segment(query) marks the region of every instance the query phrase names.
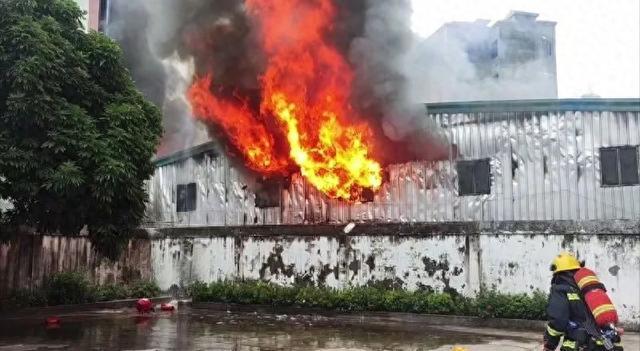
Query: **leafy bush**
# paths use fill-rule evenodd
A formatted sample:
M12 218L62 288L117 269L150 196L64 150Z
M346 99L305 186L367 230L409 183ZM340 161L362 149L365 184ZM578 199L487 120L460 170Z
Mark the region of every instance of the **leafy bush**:
M34 290L23 289L14 291L7 300L3 301L0 310L17 309L29 307L50 306L66 304L75 304L125 299L129 298L152 297L159 296L161 291L155 282L149 281L141 281L135 282L129 285L123 284L92 285L89 281L82 273L76 272L64 272L53 274L50 278L46 280L42 287Z
M63 272L55 274L49 278L45 285L46 296L48 305L54 305L75 304L91 302L95 300L91 286L89 282L83 274L76 272Z
M125 299L128 297L132 296L131 292L128 286L120 284L107 284L100 286L94 286L94 295L96 301L108 301Z
M199 302L212 301L214 297L210 295L210 289L207 284L203 282L198 281L188 286L187 290L187 294L192 297L193 302Z
M495 291L482 291L475 299L476 303L477 313L480 317L487 318L508 318L529 319L536 320L545 318L545 310L547 299L545 295L541 292L536 292L531 296L524 294L519 294L511 295L501 294Z
M303 286L294 286L286 287L263 282L246 281L242 282L216 282L208 284L201 282L194 283L187 289L194 302L216 302L250 304L271 304L277 306L295 306L352 312L361 311L384 311L476 316L487 318L513 318L539 320L545 317L546 296L539 291L531 295L523 294L508 295L493 291L483 291L473 298L464 297L458 294L452 294L447 292L391 290L380 287L353 287L341 290Z
M152 281L138 281L129 286L129 293L128 297L135 298L141 298L146 297L146 298L158 296L161 292L160 289L156 283Z
M452 296L446 293L431 293L426 296L426 301L427 305L426 312L434 314L454 314L456 311L456 302ZM464 313L467 311L458 311Z

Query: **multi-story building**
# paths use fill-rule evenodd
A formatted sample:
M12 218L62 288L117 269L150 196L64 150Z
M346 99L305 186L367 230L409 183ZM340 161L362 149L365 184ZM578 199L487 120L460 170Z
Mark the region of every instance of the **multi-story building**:
M83 26L87 31L90 30L103 31L106 24L109 20L110 6L110 0L75 0L78 4L87 14L83 22Z
M474 22L453 22L445 24L420 45L415 58L415 63L425 63L418 68L424 72L424 89L426 96L422 97L421 101L437 102L446 101L499 100L524 99L542 99L557 98L558 93L556 68L555 35L555 22L537 20L538 14L514 11L506 18L490 25L488 20L478 20Z

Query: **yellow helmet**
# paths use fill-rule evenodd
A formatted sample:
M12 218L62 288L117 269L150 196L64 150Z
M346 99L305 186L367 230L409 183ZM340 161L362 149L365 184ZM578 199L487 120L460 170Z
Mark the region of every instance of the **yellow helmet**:
M550 267L554 274L559 272L568 271L579 269L585 265L579 261L576 257L571 254L567 252L563 252L556 256L553 261Z

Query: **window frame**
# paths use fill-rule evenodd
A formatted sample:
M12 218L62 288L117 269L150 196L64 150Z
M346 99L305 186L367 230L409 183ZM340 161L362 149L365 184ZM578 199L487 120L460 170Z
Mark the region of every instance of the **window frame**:
M619 146L614 146L600 147L599 150L600 174L600 184L601 188L610 188L621 187L636 186L640 185L640 156L639 151L640 147L637 145L621 145ZM638 181L634 183L624 183L622 177L622 170L621 166L622 164L620 156L620 151L626 149L631 149L635 151L636 161L636 169L635 169ZM616 153L615 160L616 164L617 178L617 184L604 184L604 177L603 156L602 158L603 151L615 151Z
M197 210L197 186L195 182L179 184L176 185L176 213L186 213L193 212ZM181 207L180 198L180 189L183 188L186 195L185 202ZM189 195L192 191L192 196Z
M476 196L491 195L492 188L493 182L492 175L491 158L481 158L483 159L461 160L456 162L457 181L458 191L458 197L472 196ZM473 191L469 193L462 193L460 184L461 180L460 175L460 165L467 165L471 166L472 172L472 183ZM476 189L478 189L477 168L479 164L486 164L486 168L488 171L487 177L488 183L488 192L480 192Z

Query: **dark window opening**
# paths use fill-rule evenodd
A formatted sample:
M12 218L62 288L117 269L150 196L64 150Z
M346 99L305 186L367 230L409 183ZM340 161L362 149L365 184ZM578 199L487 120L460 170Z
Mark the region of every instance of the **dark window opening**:
M547 39L546 38L544 41L544 47L546 51L547 56L551 57L552 55L553 57L553 42Z
M489 159L481 159L483 160L461 161L457 162L458 184L459 196L478 195L491 194L491 168Z
M260 186L258 190L255 191L255 203L256 207L260 208L279 207L282 188L282 181L278 179L279 180L273 180L263 181L259 179L257 182Z
M627 186L640 184L640 179L638 165L638 146L624 146L620 147L600 148L601 175L602 179L602 186Z
M100 0L99 11L99 20L98 29L100 32L104 32L106 27L108 24L108 22L109 0Z
M490 56L492 59L496 59L498 56L498 42L496 39L492 44L491 48L491 52Z
M196 210L196 192L196 183L190 183L188 184L181 184L177 185L177 212L190 212Z
M360 195L359 201L363 203L367 203L372 202L375 200L375 195L374 191L370 188L364 188L366 189L362 189L362 191Z

